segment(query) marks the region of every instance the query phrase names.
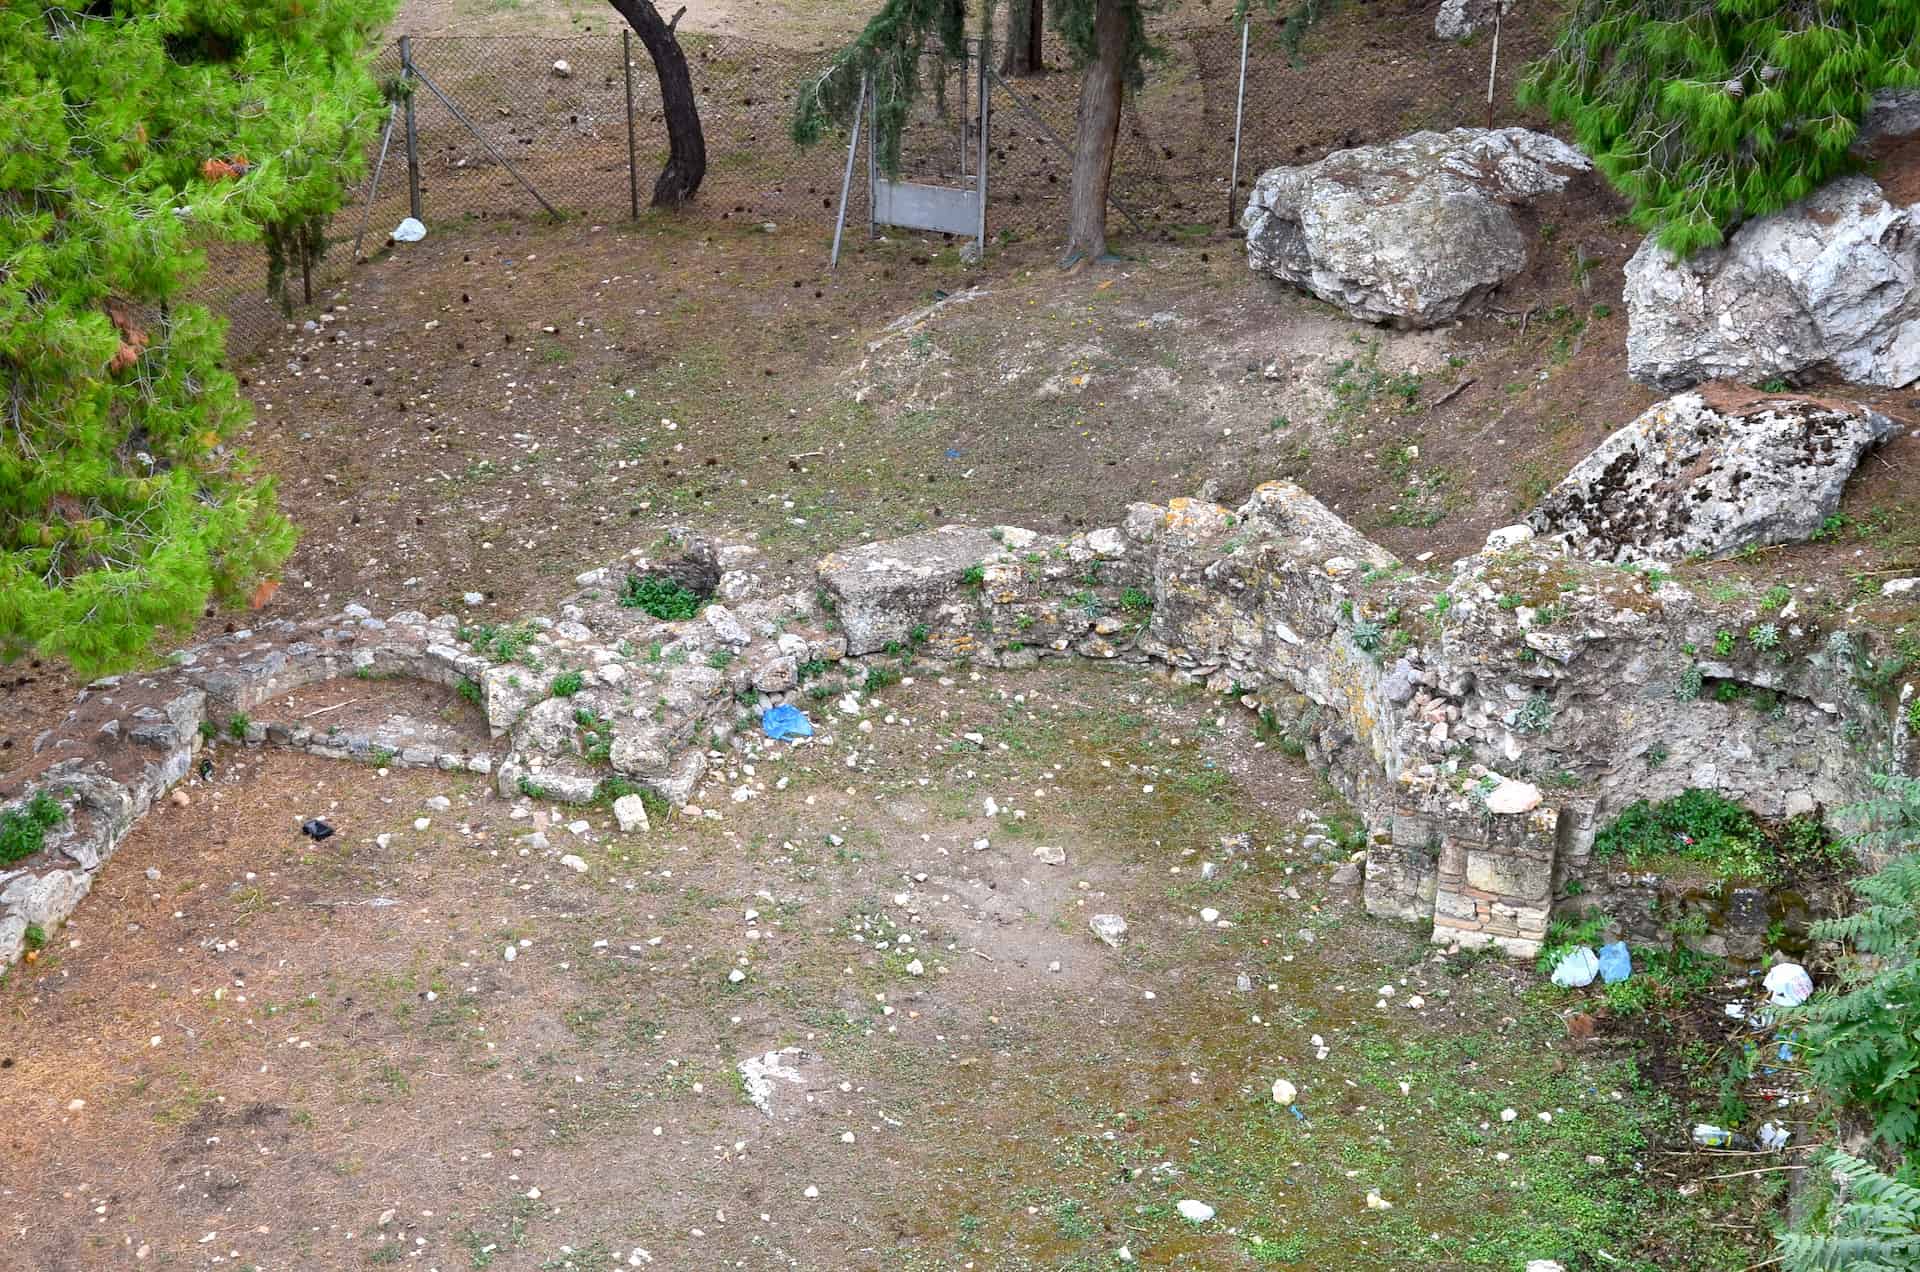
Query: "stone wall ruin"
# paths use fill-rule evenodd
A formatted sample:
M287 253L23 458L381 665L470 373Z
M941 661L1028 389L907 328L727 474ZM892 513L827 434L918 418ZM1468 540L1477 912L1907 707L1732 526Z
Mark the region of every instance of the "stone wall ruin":
M1434 941L1529 955L1540 948L1555 901L1582 883L1636 885L1589 858L1595 828L1630 802L1707 786L1772 817L1838 809L1861 797L1871 772L1920 768L1904 710L1915 685L1870 684L1858 670L1876 652L1872 608L1822 617L1779 611L1769 648L1719 638L1757 622L1753 597L1719 600L1652 572L1581 560L1561 544L1512 526L1444 574L1412 570L1296 486L1269 482L1235 510L1195 499L1132 506L1122 525L1060 538L1017 528L948 527L824 557L813 590L773 592L751 548L683 538L681 550L712 578L712 601L691 618L668 622L620 603L632 580L675 566L638 556L584 575L553 617L484 630L410 611L379 620L358 607L313 623L274 622L179 653L164 670L96 681L24 766L0 781L0 809L47 790L72 810L41 853L0 871L0 967L20 956L28 925L50 928L69 915L134 822L184 778L212 737L339 757L489 774L503 794L582 802L605 794L614 777L683 804L701 781L710 754L769 705L802 699L806 669L847 660L915 656L1015 669L1063 655L1130 664L1204 685L1264 714L1349 797L1370 828L1363 897L1369 912L1430 924ZM294 689L346 676L457 687L485 715L486 733L460 738L355 732L276 714Z

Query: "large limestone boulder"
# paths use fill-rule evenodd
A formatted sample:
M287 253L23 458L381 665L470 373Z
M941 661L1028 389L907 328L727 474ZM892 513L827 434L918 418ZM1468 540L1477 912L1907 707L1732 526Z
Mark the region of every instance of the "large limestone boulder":
M1920 205L1895 205L1869 176L1850 176L1830 183L1797 204L1741 226L1724 245L1681 261L1648 239L1626 266L1624 297L1629 315L1628 370L1639 381L1672 390L1717 377L1751 383L1820 373L1860 384L1900 387L1920 382Z
M818 577L841 625L850 655L872 653L891 643L907 643L915 626L962 582L968 572L1004 548L987 530L952 525L897 540L863 545L824 557L818 565Z
M1526 268L1528 241L1513 213L1514 205L1563 189L1571 178L1591 167L1581 152L1553 137L1521 128L1490 130L1459 128L1444 133L1425 131L1385 144L1338 151L1310 165L1270 169L1257 180L1243 215L1251 268L1300 286L1358 318L1410 327L1434 326L1473 309L1493 288Z
M1577 554L1598 561L1674 560L1696 553L1720 557L1748 547L1805 540L1837 511L1845 483L1866 451L1892 437L1898 428L1887 417L1857 405L1805 397L1766 396L1718 384L1707 393L1685 393L1658 404L1615 433L1578 464L1527 518L1538 533L1562 535Z
M1435 19L1434 33L1441 39L1464 40L1484 30L1493 30L1497 13L1502 19L1512 13L1514 0L1443 0Z

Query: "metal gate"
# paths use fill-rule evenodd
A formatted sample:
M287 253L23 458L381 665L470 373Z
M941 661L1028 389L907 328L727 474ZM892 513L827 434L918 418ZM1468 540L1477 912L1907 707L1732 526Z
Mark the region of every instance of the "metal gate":
M991 110L986 42L976 38L967 40L967 58L958 77L962 97L953 152L957 157L957 170L919 174L933 179L913 179L904 170L900 176L888 176L880 167L876 143L876 105L869 80L863 79L850 142L831 259L837 267L854 167L864 129L867 141L869 237L876 236L881 225L973 237L975 252L983 255L986 241L987 177ZM944 69L945 61L930 55Z

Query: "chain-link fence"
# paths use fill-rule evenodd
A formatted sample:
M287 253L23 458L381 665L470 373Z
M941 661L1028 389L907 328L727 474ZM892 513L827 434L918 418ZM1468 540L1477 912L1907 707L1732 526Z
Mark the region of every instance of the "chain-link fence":
M592 218L619 219L646 202L668 151L657 79L639 41L615 34L554 38L432 36L410 40L412 63L460 112L417 83L412 93L423 217L430 226L542 213L505 161L556 208ZM1314 33L1295 58L1282 46L1278 21L1260 17L1249 29L1237 210L1254 175L1276 164L1305 162L1334 149L1416 131L1486 123L1490 40L1462 44L1434 39L1425 0L1397 0L1408 16L1391 22L1335 23ZM831 55L681 30L706 140L709 167L697 197L680 215L814 225L831 234L847 152L844 134L801 149L789 134L795 94ZM1242 41L1238 23L1160 29L1146 82L1126 97L1112 186L1118 231L1161 236L1188 235L1227 225ZM1080 78L1056 35L1047 32L1043 73L996 82L990 125L988 236L1051 234L1064 228ZM964 67L933 75L902 144L903 168L917 179L953 178L974 165L972 76ZM256 245L224 244L211 249L208 278L194 296L229 316L232 351L247 353L285 319L264 296L265 256ZM409 210L404 128L397 125L376 193L371 187L373 161L332 228L333 248L315 285L332 284L349 266L349 243L364 223L371 251ZM1518 73L1547 44L1548 16L1536 13L1505 27L1494 86L1495 122L1519 122L1511 104ZM859 227L868 215L864 155L856 166L847 224ZM374 69L382 80L401 76L398 44L384 48Z

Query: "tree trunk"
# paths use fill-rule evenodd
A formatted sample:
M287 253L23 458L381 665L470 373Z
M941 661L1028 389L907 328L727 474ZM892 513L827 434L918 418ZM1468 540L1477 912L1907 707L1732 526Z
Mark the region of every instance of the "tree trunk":
M1044 30L1044 0L1010 0L1008 43L1002 61L1001 74L1010 77L1027 77L1044 73L1042 45Z
M1106 255L1106 213L1125 84L1125 61L1129 37L1128 0L1096 0L1095 25L1095 58L1085 67L1079 103L1070 192L1069 240L1063 265L1072 266L1083 260L1097 260Z
M663 20L651 0L609 0L613 7L626 19L648 51L656 71L669 143L669 157L654 186L650 206L674 208L693 198L703 179L707 162L704 137L686 58L678 43L675 27L686 10L683 6L671 20Z

